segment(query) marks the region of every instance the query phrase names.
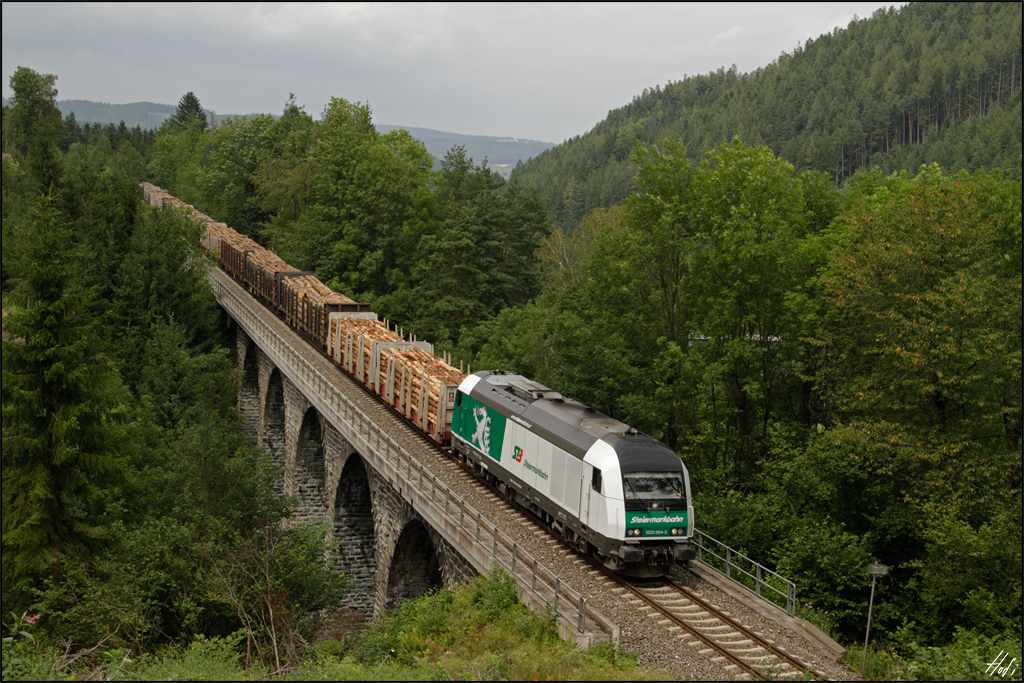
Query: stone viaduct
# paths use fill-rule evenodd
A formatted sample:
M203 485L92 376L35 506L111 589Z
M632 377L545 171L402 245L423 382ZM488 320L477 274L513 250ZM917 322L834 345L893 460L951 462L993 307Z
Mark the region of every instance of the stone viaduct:
M244 375L238 403L246 431L267 448L274 463L284 468L284 477L276 485L278 492L298 499L295 521L329 523L338 542L335 560L339 569L348 573L352 580L348 606L368 616L378 616L387 604L423 594L446 583L462 583L476 575L476 570L414 511L385 477L381 477L339 430L304 396L302 391L239 325L236 329L239 367Z
M555 607L562 636L582 643L606 639L617 630L587 607L580 595L563 584L452 491L388 435L387 428L359 409L339 388L342 373L224 273L214 267L209 276L217 300L231 318L237 340L238 366L242 380L238 403L244 429L269 452L274 463L283 466L284 476L275 485L280 493L297 498L296 520L329 523L337 543L334 560L351 578L348 606L368 618L377 618L394 602L421 595L431 588L466 582L497 562L514 576L520 598L539 611Z

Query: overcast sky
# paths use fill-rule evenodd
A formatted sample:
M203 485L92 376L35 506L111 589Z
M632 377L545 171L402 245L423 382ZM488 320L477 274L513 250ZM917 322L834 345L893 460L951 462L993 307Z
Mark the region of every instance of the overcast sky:
M862 2L818 3L538 4L311 4L265 3L142 4L130 3L58 4L2 2L3 95L10 99L9 77L19 65L57 75L58 99L82 99L114 103L148 101L175 105L185 92L193 90L205 107L221 114L280 113L290 93L316 118L332 96L369 103L376 123L431 128L455 133L518 137L557 143L588 130L643 89L735 64L741 72L754 71L809 39L894 3Z

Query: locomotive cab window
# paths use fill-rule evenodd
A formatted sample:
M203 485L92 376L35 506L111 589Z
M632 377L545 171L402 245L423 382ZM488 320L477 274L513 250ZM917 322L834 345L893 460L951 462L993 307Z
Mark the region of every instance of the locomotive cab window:
M595 492L601 493L602 477L602 473L600 469L594 468L592 476L592 487Z
M456 397L455 402L456 407L461 407L462 401L462 395L463 395L461 391L457 391L456 393Z
M623 476L623 484L625 499L645 503L664 502L671 505L685 504L685 491L682 473L678 472L625 472Z

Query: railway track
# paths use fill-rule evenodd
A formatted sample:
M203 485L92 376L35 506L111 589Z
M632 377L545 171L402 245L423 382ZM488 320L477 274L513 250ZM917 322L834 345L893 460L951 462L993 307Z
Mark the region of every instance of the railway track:
M638 609L647 611L650 617L655 618L678 638L682 645L698 648L701 654L714 655L712 659L742 680L765 679L793 679L808 675L821 679L825 675L813 670L762 635L744 626L732 618L729 613L715 607L686 588L668 579L662 579L636 584L620 579L620 590L631 595Z

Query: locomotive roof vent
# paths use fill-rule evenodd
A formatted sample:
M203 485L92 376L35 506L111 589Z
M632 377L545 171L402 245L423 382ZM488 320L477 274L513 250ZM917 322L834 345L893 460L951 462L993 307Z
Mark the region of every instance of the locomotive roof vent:
M528 401L532 401L541 399L560 400L563 398L561 394L537 382L524 379L510 381L506 389L518 397Z
M614 418L602 417L600 418L591 418L585 419L580 422L580 427L585 430L601 429L616 434L622 434L625 425Z

